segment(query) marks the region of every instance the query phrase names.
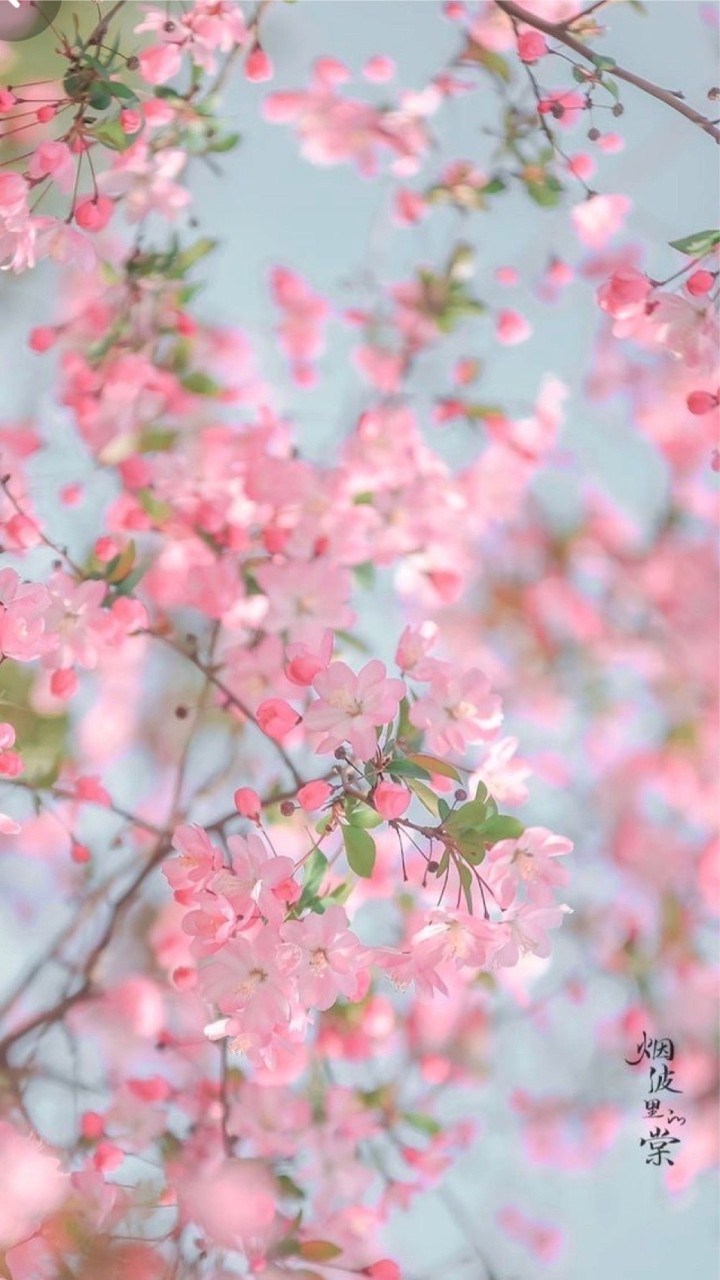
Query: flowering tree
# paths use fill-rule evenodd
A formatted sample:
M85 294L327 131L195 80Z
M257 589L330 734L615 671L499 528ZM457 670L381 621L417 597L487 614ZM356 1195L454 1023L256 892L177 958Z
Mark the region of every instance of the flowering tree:
M714 120L611 55L613 4L547 0L437 6L454 48L426 85L398 90L393 59L380 53L358 70L320 49L307 86L275 90L272 39L277 8L292 31L303 27L303 8L209 0L151 8L121 2L61 8L48 35L51 71L10 45L1 96L0 261L10 274L47 271L54 302L27 337L32 351L55 361L54 388L92 481L63 484L47 514L33 483L54 443L42 421L7 422L0 431L3 566L0 570L1 826L6 898L19 923L52 906L53 934L13 968L2 1005L3 1193L0 1203L0 1270L12 1280L161 1280L258 1274L269 1280L412 1280L420 1272L391 1257L384 1226L422 1194L437 1193L466 1227L446 1173L477 1136L469 1099L503 1071L494 1048L509 1017L535 1037L610 986L615 998L592 1032L615 1065L646 1033L677 1036L687 1134L665 1177L676 1192L715 1163L714 975L706 941L719 896L712 764L716 749L715 508L719 231L683 227L673 243L618 244L634 195L608 189L604 161L623 148L622 117L642 93L704 133L710 160L720 133ZM445 255L396 282L374 279L351 300L324 297L298 264L273 266L267 284L290 390L285 414L244 329L205 321L197 295L205 263L224 251L195 224L186 176L200 161L222 176L243 165L243 145L223 114L234 76L260 85L258 109L313 166L353 166L361 179L391 181L391 233L411 243L434 218L448 218ZM548 372L529 411L485 399L481 358L529 339L532 325L503 292L525 283L516 265L476 266L470 227L496 218L519 191L529 219L555 218L571 250L550 260L536 288L549 304L577 285L575 306L597 314L598 340L584 376L590 402L615 397L668 478L666 503L649 538L590 484L569 527L558 528L538 497L536 480L566 465L558 444L568 388ZM583 1087L559 1097L514 1088L510 1100L530 1162L575 1171L602 1155L622 1127L621 1085L599 1098ZM334 455L314 462L291 418L319 379L340 321L350 335L347 377L361 387L362 409L344 418ZM442 112L475 95L493 99L494 125L470 157L438 142ZM538 1221L523 1201L498 1207L497 1226L541 1262L559 1256L562 1223ZM540 788L574 791L577 807L557 829L524 816L536 774ZM573 890L573 861L599 870L591 892ZM405 616L391 635L383 601L389 584ZM453 466L442 451L449 432L463 439L467 457ZM496 1272L471 1238L472 1274ZM468 1251L441 1264L449 1279L461 1276ZM554 722L565 747L542 748ZM565 955L550 959L558 927Z

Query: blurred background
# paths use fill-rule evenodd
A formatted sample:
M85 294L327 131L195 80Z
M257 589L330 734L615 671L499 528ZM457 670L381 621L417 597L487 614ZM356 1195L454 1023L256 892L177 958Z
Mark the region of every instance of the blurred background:
M351 167L313 168L302 159L290 130L263 122L258 107L268 88L237 77L227 91L225 121L243 135L239 151L222 159L222 177L198 164L189 174L200 231L220 240L199 306L207 319L242 327L254 345L263 376L273 385L278 407L296 423L298 445L313 458L327 458L353 428L369 397L348 361L356 335L339 321L343 309L371 304L379 285L407 279L419 263L440 267L458 238L475 246L475 292L486 301L516 306L532 321L533 337L520 348L499 347L483 319L423 356L413 377L413 397L431 445L454 464L472 457L478 441L462 426L440 432L431 424L431 395L447 385L455 355L473 355L483 361L482 398L520 416L531 409L543 374L551 370L571 388L560 459L538 486L541 501L559 528L572 520L587 481L598 484L650 533L664 506L668 490L665 466L629 419L624 402L593 403L582 390L599 321L588 283L575 282L550 306L534 288L552 255L582 257L570 231L569 206L545 212L512 192L490 213L468 217L442 209L411 232L392 224L392 180L363 181ZM481 1140L448 1181L452 1203L430 1193L393 1225L393 1238L413 1277L446 1280L531 1280L544 1273L558 1280L673 1280L678 1274L709 1280L718 1275L718 1181L705 1174L686 1191L670 1195L658 1170L646 1167L640 1150L642 1084L616 1051L600 1049L592 1027L617 1004L613 983L592 985L592 1009L568 1003L547 1028L512 1011L494 1043L492 1068L504 1089L478 1091ZM358 73L366 59L381 52L394 58L399 69L393 86L360 89L377 101L401 88L422 88L457 49L459 35L432 0L303 0L271 7L264 27L266 47L277 70L272 90L305 86L314 57L332 54ZM666 242L718 223L718 164L709 139L670 110L628 87L620 128L626 149L602 160L597 188L632 195L629 237L653 247L650 273L662 277L675 268ZM21 281L0 277L0 419L33 417L54 443L32 466L35 505L42 515L54 511L58 486L73 481L88 486L88 502L70 518L88 531L106 492L87 455L69 448L68 423L52 396L53 360L29 354L25 338L31 325L48 322L58 285L54 268L44 265ZM651 0L643 5L612 4L605 13L607 51L660 85L681 89L704 110L708 88L718 80L716 7L687 0ZM573 1172L531 1165L519 1150L517 1119L505 1104L510 1085L543 1095L577 1092L623 1108L620 1137L601 1158ZM317 387L301 392L291 384L272 332L277 320L267 289L268 273L278 263L298 271L337 308ZM443 159L464 157L485 168L497 102L490 86L448 102L432 123ZM569 901L593 893L602 870L585 832L582 796L540 785L533 789L528 815L571 834L578 842ZM497 1227L497 1209L507 1203L521 1203L530 1215L568 1231L560 1258L547 1266L523 1252ZM390 657L400 622L390 579L381 578L362 621L377 653ZM20 935L0 905L2 967L16 973L47 926L42 920ZM44 38L5 48L15 76L42 63ZM548 982L578 966L571 943L562 937ZM523 281L511 297L494 282L493 271L503 265L518 267ZM544 745L561 756L574 749L559 730ZM458 1262L444 1270L455 1247Z

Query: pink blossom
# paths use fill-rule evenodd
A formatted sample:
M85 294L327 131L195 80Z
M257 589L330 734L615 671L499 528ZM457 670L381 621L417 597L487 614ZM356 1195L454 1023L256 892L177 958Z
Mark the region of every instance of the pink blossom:
M3 1193L0 1199L0 1246L7 1248L19 1243L38 1228L43 1218L58 1208L69 1191L68 1177L61 1168L57 1157L44 1147L34 1135L24 1134L7 1122L0 1122L0 1145L3 1155Z
M188 159L183 149L168 147L154 153L142 137L123 153L116 155L111 168L98 176L98 187L105 197L122 198L125 215L130 223L139 222L152 213L157 213L172 221L191 201L190 193L176 182Z
M45 617L50 605L50 597L45 587L22 582L14 569L0 569L0 653L17 661L29 662L50 651L56 642L51 635L47 634Z
M497 950L495 958L497 965L515 966L523 956L530 954L546 959L551 953L552 945L548 930L560 927L565 914L570 913L571 909L564 905L536 905L532 903L521 903L506 910L502 920L497 926Z
M489 880L497 891L499 900L503 906L509 906L514 900L518 883L522 884L530 901L546 906L554 901L554 891L566 885L570 878L566 868L555 863L554 859L572 852L572 842L541 827L530 827L516 840L504 840L497 843L488 851L485 862Z
M45 141L40 143L31 156L28 165L28 175L35 180L50 176L62 192L69 192L72 188L75 172L76 161L66 143L58 141Z
M333 633L331 629L326 629L319 644L314 648L304 643L291 644L287 646L286 651L288 662L285 668L285 675L292 684L303 686L311 685L316 675L321 671L327 668L332 656L333 646Z
M428 744L431 749L441 752L464 752L468 744L494 737L502 718L500 699L492 693L488 679L481 671L474 669L456 677L447 663L444 669L436 671L431 678L429 692L418 699L410 708L410 720L419 728L425 730Z
M295 973L301 1001L309 1008L329 1009L341 995L349 999L356 999L364 976L363 961L365 953L358 940L349 930L346 913L340 905L330 905L322 915L310 914L299 920L285 922L280 933L283 940L299 951L299 966Z
M20 175L6 170L0 173L0 270L12 270L17 273L35 265L35 227L30 217L27 200L29 188L26 179Z
M621 230L632 207L632 202L627 196L618 194L596 195L571 210L571 217L575 231L582 243L594 250L603 250L616 233Z
M347 740L359 757L368 760L374 755L377 743L376 729L394 720L401 698L406 694L403 680L388 678L385 665L377 660L370 660L357 675L343 662L333 662L315 677L312 685L320 697L311 703L305 715L305 726L309 732L322 735L315 749L320 753L332 752Z
M652 287L645 274L632 267L619 267L606 283L599 288L597 296L601 309L616 319L624 320L630 318L643 308Z

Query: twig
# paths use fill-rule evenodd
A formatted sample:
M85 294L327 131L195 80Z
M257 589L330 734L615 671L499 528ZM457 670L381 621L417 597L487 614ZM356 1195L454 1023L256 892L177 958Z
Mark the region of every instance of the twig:
M691 107L675 94L624 68L614 62L610 69L613 76L630 84L662 102L698 126L720 144L720 130L706 117ZM563 24L550 22L524 9L512 0L495 0L497 7L508 16L557 40L597 67L596 56L592 49L569 33Z

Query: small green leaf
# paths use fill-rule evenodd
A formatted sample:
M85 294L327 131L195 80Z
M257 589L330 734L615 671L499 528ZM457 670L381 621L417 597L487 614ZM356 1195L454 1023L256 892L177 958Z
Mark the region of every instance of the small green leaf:
M526 827L517 819L508 815L494 815L486 819L479 828L479 833L490 844L507 839L516 839L523 835Z
M468 910L471 914L473 909L472 892L473 875L470 867L462 863L458 865L458 872L463 893Z
M240 133L233 133L217 139L212 140L208 146L208 150L214 153L223 153L234 149L241 139Z
M620 97L620 92L619 87L616 81L605 75L602 80L602 86L612 95L615 100L619 101Z
M336 1245L328 1241L319 1240L301 1241L298 1251L300 1257L307 1261L321 1263L330 1261L340 1256L343 1251Z
M431 1117L423 1114L407 1112L403 1114L402 1118L404 1122L421 1132L429 1136L435 1136L442 1131L442 1127L438 1121Z
M328 865L328 859L317 846L304 864L303 875L303 888L302 893L296 905L298 913L306 909L310 904L311 900L315 898L325 875Z
M181 383L184 389L198 395L212 397L217 395L220 390L220 385L207 375L200 371L195 371L182 378Z
M357 582L361 587L370 588L374 585L375 577L375 565L370 561L354 565L353 568Z
M102 123L95 127L92 136L104 145L115 151L122 152L128 149L133 140L126 134L118 120L110 120Z
M164 452L171 449L178 435L176 431L159 428L149 428L141 435L138 445L138 453Z
M407 759L412 763L418 765L432 774L433 773L452 779L458 782L462 781L461 776L457 769L447 762L430 755L423 753L412 753L407 755Z
M449 805L443 798L439 798L438 803L439 817L445 823L451 815L452 811Z
M215 249L218 242L208 237L202 237L187 248L176 255L173 265L176 275L183 275L195 264Z
M363 802L350 799L346 802L345 809L348 822L351 826L365 829L377 827L382 824L383 820L380 814L370 805Z
M394 759L385 767L391 776L403 778L413 778L428 781L431 776L427 769L413 763L408 759Z
M480 828L487 818L487 806L483 800L473 800L463 805L452 813L446 824L448 830L459 834L476 831Z
M703 257L720 243L720 230L707 230L694 233L686 237L670 242L670 247L692 257Z
M373 838L362 828L347 825L342 827L342 834L348 863L351 869L360 877L368 878L372 875L376 856L376 850Z
M110 91L106 84L101 82L94 85L88 95L88 104L95 110L104 110L112 104L112 96Z
M116 98L121 99L125 102L134 102L138 101L137 95L125 84L112 81L107 82L107 90Z
M602 71L611 70L616 66L616 61L613 57L594 54L591 59L595 66Z
M438 799L434 792L422 782L408 777L407 782L409 787L425 807L435 818L439 818L439 806Z
M561 188L557 180L551 185L548 179L543 183L531 181L526 182L526 188L533 201L542 207L556 207L559 203Z
M156 498L150 489L146 488L137 491L136 496L139 503L148 516L153 520L159 523L167 519L172 513L172 509L170 505Z

